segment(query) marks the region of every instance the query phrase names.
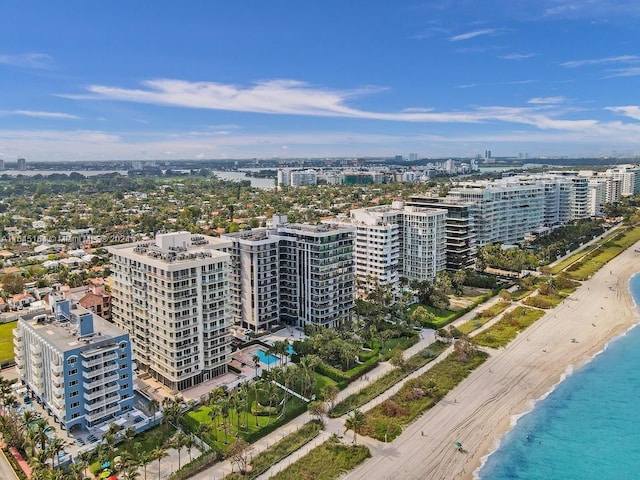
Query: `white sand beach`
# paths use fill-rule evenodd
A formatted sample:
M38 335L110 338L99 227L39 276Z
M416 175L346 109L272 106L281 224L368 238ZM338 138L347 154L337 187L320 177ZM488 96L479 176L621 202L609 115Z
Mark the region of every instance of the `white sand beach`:
M382 445L366 442L371 448L373 457L345 477L349 479L385 479L404 480L471 479L475 470L480 466L482 458L494 450L500 437L510 428L513 417L531 410L534 401L544 395L560 381L570 366L577 368L590 360L612 338L623 333L640 320L627 286L630 276L640 271L640 256L632 246L606 265L567 299L522 333L504 349L492 351L489 360L474 372L445 398L411 425L394 442ZM462 442L465 452L459 452L454 445L456 441Z

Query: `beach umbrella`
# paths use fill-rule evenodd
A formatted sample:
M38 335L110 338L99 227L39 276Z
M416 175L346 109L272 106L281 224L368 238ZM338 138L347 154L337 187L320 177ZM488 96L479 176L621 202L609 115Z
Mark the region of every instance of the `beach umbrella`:
M118 480L116 476L114 475L112 475L110 476L105 480Z
M102 464L102 468L106 468L110 467L110 463L111 462L107 461Z
M462 443L458 441L456 441L455 444L458 448L462 448Z
M100 478L102 479L106 479L107 477L111 476L111 472L107 470L105 470L100 474Z

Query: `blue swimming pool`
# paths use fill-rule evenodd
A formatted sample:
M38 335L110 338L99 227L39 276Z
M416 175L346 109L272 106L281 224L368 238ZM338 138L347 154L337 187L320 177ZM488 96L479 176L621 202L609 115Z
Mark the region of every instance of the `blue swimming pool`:
M265 351L261 350L257 350L256 353L260 360L260 362L264 363L270 366L274 363L278 362L278 357L271 355L267 354Z

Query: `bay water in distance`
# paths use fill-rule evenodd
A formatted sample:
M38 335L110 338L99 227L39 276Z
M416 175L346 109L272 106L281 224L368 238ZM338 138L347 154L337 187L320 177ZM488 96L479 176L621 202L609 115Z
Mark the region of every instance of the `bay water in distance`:
M619 480L640 479L640 328L634 327L625 334L609 342L606 348L589 363L571 374L544 399L539 401L531 412L519 418L515 427L503 437L499 448L490 455L478 473L480 480ZM629 287L637 307L640 303L640 273L631 278Z

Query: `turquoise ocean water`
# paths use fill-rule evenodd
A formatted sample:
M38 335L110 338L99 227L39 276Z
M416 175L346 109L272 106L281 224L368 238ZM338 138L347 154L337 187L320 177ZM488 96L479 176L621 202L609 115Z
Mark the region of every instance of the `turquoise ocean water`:
M611 341L603 352L598 355L587 365L573 372L544 399L538 402L532 412L521 417L514 428L504 436L498 449L490 455L478 474L481 480L504 480L508 479L529 480L618 480L640 479L640 327L635 327L622 336ZM636 304L640 306L640 274L636 274L630 281L630 288Z

